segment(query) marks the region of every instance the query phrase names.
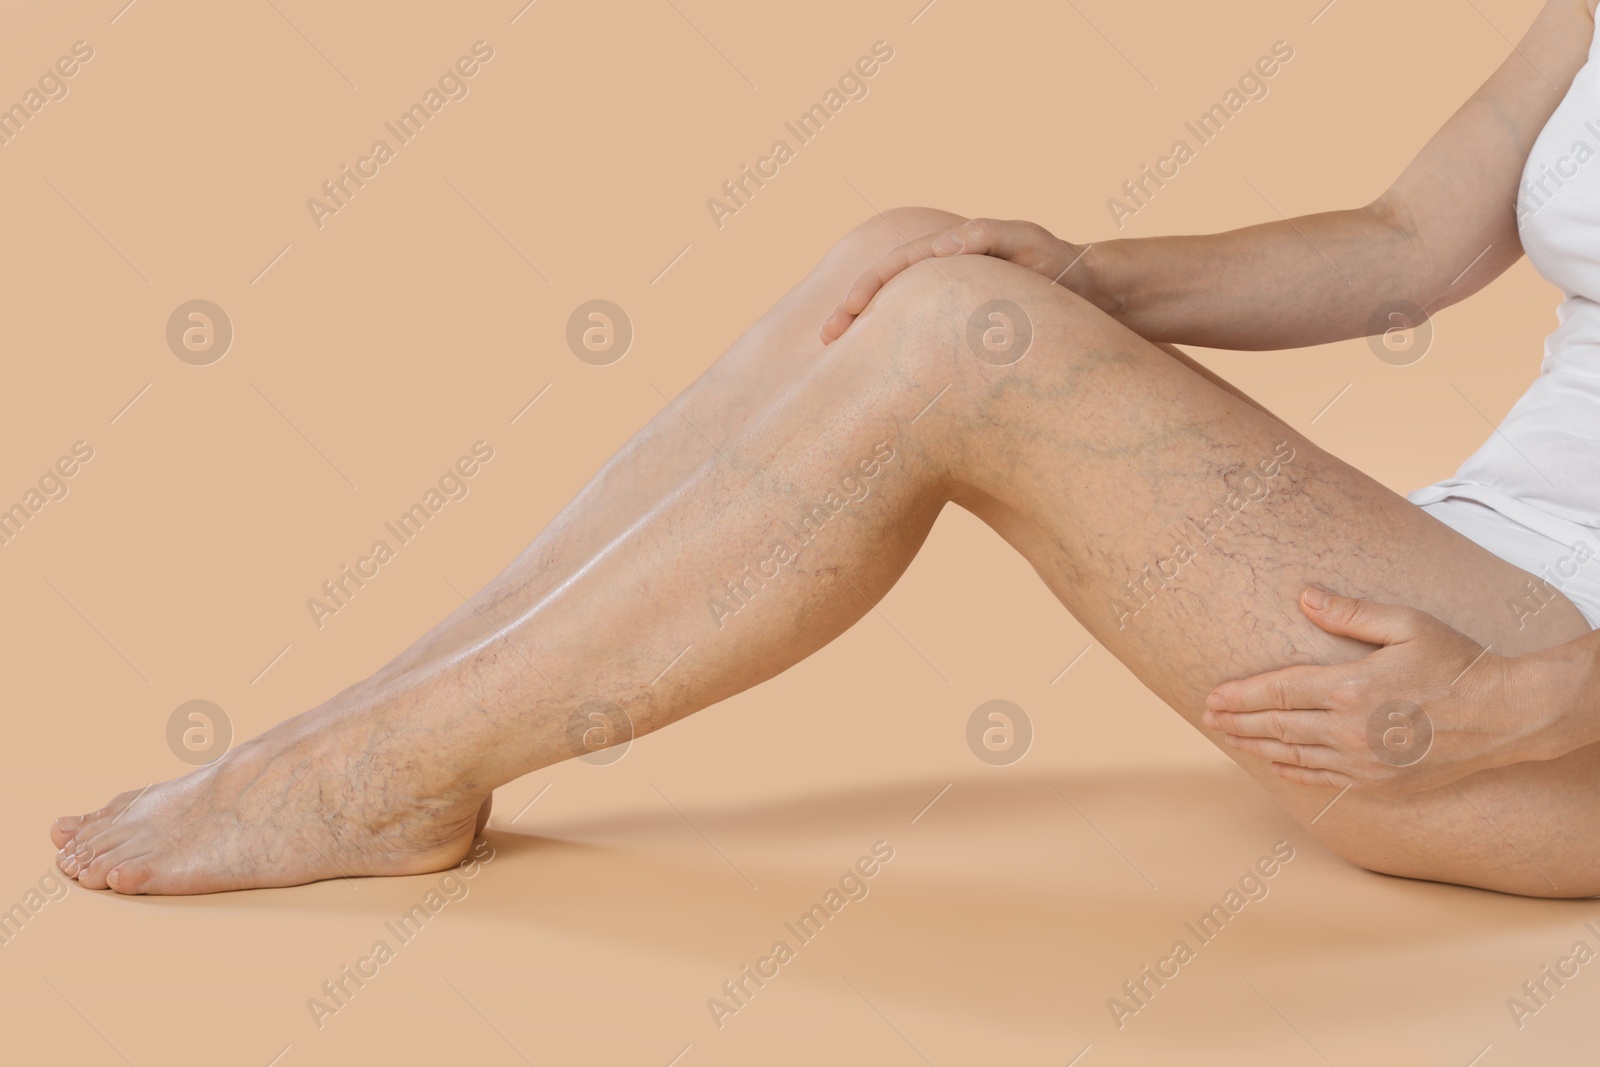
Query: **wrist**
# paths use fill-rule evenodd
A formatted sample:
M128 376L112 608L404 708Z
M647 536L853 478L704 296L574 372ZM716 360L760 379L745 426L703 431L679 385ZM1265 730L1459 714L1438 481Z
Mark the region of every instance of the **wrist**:
M1582 638L1553 648L1518 658L1512 691L1508 695L1511 708L1521 707L1538 722L1530 755L1536 759L1553 759L1600 740L1600 703L1595 686L1600 672L1600 648L1592 638Z
M1068 243L1070 263L1072 259L1078 260L1061 278L1059 282L1113 318L1119 318L1126 306L1126 291L1124 280L1127 275L1126 246L1124 241L1115 240L1080 247Z

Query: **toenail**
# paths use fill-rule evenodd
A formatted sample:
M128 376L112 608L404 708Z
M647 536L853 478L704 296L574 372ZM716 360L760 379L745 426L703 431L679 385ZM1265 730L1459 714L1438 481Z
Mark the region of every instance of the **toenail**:
M115 889L118 881L118 869L114 869L106 874L106 880L109 887Z

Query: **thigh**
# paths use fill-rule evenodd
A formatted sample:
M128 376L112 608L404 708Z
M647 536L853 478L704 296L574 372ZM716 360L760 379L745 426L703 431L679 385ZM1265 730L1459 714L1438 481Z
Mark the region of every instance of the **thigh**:
M1011 300L1032 320L1033 346L1014 367L958 368L957 374L983 378L987 406L961 444L962 486L953 496L1019 548L1075 616L1149 687L1197 727L1205 695L1217 682L1293 663L1337 662L1360 657L1369 647L1313 628L1297 608L1300 590L1314 582L1347 595L1419 607L1503 654L1519 654L1571 640L1589 630L1581 615L1564 597L1520 627L1508 604L1521 596L1527 576L1317 445L1238 391L1172 350L1154 346L1061 288L1003 265L965 271L948 315L958 335L968 309L990 298ZM1380 871L1540 895L1589 895L1600 891L1600 745L1546 763L1528 763L1477 775L1435 792L1392 797L1352 790L1325 812L1336 791L1290 783L1272 774L1267 761L1221 745L1219 733L1203 731L1322 840L1352 861Z

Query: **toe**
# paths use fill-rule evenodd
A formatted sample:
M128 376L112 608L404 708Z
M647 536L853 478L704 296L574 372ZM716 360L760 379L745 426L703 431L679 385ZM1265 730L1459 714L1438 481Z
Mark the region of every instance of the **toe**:
M103 889L108 888L107 874L125 861L133 859L136 854L126 844L112 848L99 850L87 859L78 861L76 878L81 886L88 889Z
M73 834L62 847L71 851L79 846L90 842L99 836L111 826L110 820L105 818L90 818L86 815Z
M132 819L126 819L127 804L117 806L108 806L98 811L81 816L74 833L69 838L69 842L83 843L93 841L105 834L121 830L138 821L136 817Z
M59 851L57 855L57 864L62 873L69 877L77 877L83 868L91 862L95 855L93 847L87 844L78 844L69 842L67 847Z
M155 868L145 857L139 856L115 861L106 874L106 883L109 888L120 894L132 895L144 893L151 890L154 884Z
M125 824L113 826L108 823L103 832L91 836L87 830L80 831L79 835L57 854L57 861L64 874L78 878L82 882L86 872L111 854L118 851L134 834L134 829ZM97 868L95 877L106 868L102 865Z
M52 827L52 836L60 848L73 838L84 839L87 833L91 833L107 824L118 820L128 808L145 790L121 792L100 809L77 816L65 816L56 820Z
M77 817L73 832L69 835L68 844L73 841L82 842L89 840L111 825L116 815L107 808L103 808Z
M82 821L82 816L65 816L54 820L50 830L51 841L59 848L63 848L73 837Z

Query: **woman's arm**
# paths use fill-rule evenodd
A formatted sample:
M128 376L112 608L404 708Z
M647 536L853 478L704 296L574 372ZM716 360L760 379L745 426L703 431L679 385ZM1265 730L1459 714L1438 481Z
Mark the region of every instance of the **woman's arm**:
M1096 245L1084 260L1076 290L1149 340L1243 350L1294 348L1367 335L1374 310L1389 300L1409 300L1431 313L1471 295L1513 264L1522 253L1514 211L1522 169L1538 134L1585 61L1594 26L1589 0L1549 0L1514 52L1437 133L1385 193L1369 206L1282 220L1215 235L1118 240Z
M1521 173L1536 137L1584 63L1594 30L1593 0L1549 0L1513 53L1435 135L1385 194L1366 207L1281 220L1215 235L1114 240L1084 247L1061 240L1033 223L974 219L943 234L930 234L893 251L858 280L821 331L825 343L841 335L887 280L919 259L958 254L986 254L1017 262L1077 292L1151 341L1240 350L1284 349L1337 341L1374 332L1374 311L1391 300L1407 300L1431 313L1473 294L1510 266L1522 253L1514 212Z

